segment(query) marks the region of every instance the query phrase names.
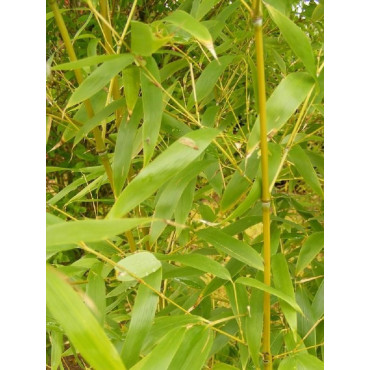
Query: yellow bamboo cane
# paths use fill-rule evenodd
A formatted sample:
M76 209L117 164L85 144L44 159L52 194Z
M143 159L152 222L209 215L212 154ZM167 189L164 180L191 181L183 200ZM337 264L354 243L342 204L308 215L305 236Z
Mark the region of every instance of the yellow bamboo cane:
M257 68L258 91L259 105L260 129L261 166L262 168L262 201L263 223L263 230L264 270L264 283L269 286L271 285L270 260L271 260L270 241L270 197L268 173L268 156L267 135L266 112L265 74L264 69L263 41L262 28L262 7L261 0L254 0L253 5L253 22L255 33ZM265 292L264 297L263 326L263 357L264 369L272 370L272 358L270 350L270 294Z
M50 0L49 3L51 7L54 14L55 20L62 37L70 60L73 61L78 61L71 41L66 27L58 6L55 0ZM114 192L113 181L113 175L111 165L110 165L103 139L99 128L95 127L93 130L94 138L95 138L96 150L101 159L107 175L109 181ZM84 101L84 102L87 113L90 118L94 117L94 112L91 103L89 99ZM83 76L80 69L75 69L74 71L78 84L81 84L83 80Z

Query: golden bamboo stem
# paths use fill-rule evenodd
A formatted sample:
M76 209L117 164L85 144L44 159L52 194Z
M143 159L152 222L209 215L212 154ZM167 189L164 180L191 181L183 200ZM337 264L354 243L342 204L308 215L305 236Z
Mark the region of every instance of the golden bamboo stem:
M105 42L105 46L109 54L115 54L113 47L113 42L111 30L106 23L103 23L102 26ZM106 0L100 0L101 15L106 19L107 23L110 24L108 1ZM116 75L111 81L112 85L112 93L114 100L118 100L121 97L118 84L118 79ZM122 119L123 113L122 107L116 110L116 121L115 119L117 130L119 127Z
M270 243L270 197L268 173L268 155L267 134L266 111L265 73L264 69L263 40L262 27L262 7L261 0L254 0L253 9L253 22L255 33L256 52L259 107L260 129L261 166L262 168L262 200L263 222L264 278L264 283L269 286L271 285L271 272L270 262L271 258ZM272 370L272 358L270 348L270 343L271 339L270 334L270 309L270 293L264 293L263 316L263 338L262 340L264 369Z
M53 11L56 22L62 37L70 60L73 61L78 61L68 32L58 6L55 0L50 0L49 3ZM113 181L113 175L112 170L104 143L100 130L97 126L93 131L94 136L95 140L96 150L101 159L103 165L107 174L110 183L114 192ZM90 118L94 117L94 112L91 103L89 99L84 101L84 102L87 113ZM82 73L80 69L73 70L79 85L83 82L83 77Z

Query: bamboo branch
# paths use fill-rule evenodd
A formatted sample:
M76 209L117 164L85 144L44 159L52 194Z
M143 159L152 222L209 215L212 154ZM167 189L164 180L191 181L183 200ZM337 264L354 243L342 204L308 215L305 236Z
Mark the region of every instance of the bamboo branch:
M261 165L262 167L262 199L263 221L264 279L264 283L269 286L271 285L271 272L270 262L271 258L270 243L270 197L268 173L268 155L267 134L266 111L265 77L264 66L263 45L262 24L262 7L261 0L255 0L253 4L253 23L255 31L255 35L257 66L258 94L259 102L260 130ZM264 293L263 326L263 357L264 369L272 370L272 358L270 348L271 335L270 330L271 311L270 302L270 293Z

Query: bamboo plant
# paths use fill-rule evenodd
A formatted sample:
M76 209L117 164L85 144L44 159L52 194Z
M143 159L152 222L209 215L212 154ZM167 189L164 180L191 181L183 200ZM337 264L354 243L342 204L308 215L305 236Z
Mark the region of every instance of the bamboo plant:
M193 370L210 369L323 369L324 350L323 273L323 16L321 3L296 1L263 3L258 0L158 2L98 0L81 2L49 0L47 7L47 54L49 71L47 77L47 257L47 366L54 370L65 368Z

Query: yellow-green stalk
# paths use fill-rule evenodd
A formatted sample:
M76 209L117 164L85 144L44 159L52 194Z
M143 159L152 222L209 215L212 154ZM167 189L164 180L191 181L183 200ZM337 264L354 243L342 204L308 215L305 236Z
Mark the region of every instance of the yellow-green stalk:
M270 197L268 173L268 156L267 135L266 112L265 74L264 70L263 41L262 28L262 7L261 0L254 0L253 5L253 22L255 33L256 52L259 107L260 129L260 142L261 156L262 178L262 201L263 223L263 239L264 261L264 283L269 286L271 285L270 260L271 260L270 241ZM263 357L264 369L272 369L272 358L270 350L270 294L265 292L264 297L263 328Z
M106 49L109 54L114 54L113 45L112 34L110 29L107 24L103 23L102 26L105 41L105 45ZM108 1L106 0L100 0L101 13L108 23L110 23ZM116 75L112 80L112 93L114 100L118 100L120 98L120 94L118 84L118 79ZM117 129L118 129L122 119L123 113L122 108L118 108L116 111L116 125Z
M66 27L58 6L55 0L50 0L49 3L52 9L57 25L62 37L70 60L73 61L78 61L71 41ZM113 181L113 176L112 169L110 165L103 139L101 133L100 129L97 127L93 129L93 132L95 140L96 150L101 159L111 186L114 192ZM94 117L94 112L91 104L89 99L84 101L84 102L87 113L90 118ZM83 76L80 69L73 70L74 71L78 84L81 84L83 80Z

